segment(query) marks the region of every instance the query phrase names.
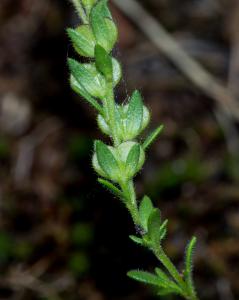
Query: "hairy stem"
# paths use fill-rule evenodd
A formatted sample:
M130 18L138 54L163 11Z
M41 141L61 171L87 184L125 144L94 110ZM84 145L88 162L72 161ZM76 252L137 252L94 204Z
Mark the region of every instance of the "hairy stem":
M174 265L165 253L163 249L161 247L157 247L159 248L153 249L153 251L155 255L168 271L170 274L179 285L185 289L186 287L184 282L181 276L178 271L175 267Z
M138 209L135 191L133 182L131 179L130 181L124 182L123 181L120 185L125 199L124 200L129 211L133 220L134 224L139 226L140 224Z
M183 292L185 299L192 300L199 300L197 297L195 293L189 295L188 293L189 293L186 285L182 277L170 259L166 254L162 248L163 247L160 247L152 249L153 252L158 259L168 271L169 273L174 279L181 288Z
M86 24L88 23L88 18L86 14L84 9L80 0L71 0L77 11L83 23Z

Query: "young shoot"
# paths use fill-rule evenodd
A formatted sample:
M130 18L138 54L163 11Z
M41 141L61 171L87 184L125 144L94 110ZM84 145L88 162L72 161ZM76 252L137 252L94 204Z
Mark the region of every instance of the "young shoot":
M168 221L162 219L160 210L154 206L150 198L145 195L141 201L137 200L133 179L142 168L145 161L145 153L151 145L157 138L163 129L162 124L157 128L142 142L139 137L148 125L150 120L150 112L144 104L140 91L135 91L125 104L120 104L115 101L114 89L119 83L122 77L121 65L112 55L112 51L118 38L118 31L107 4L107 0L72 0L81 21L79 27L67 29L68 35L77 54L87 59L88 63L83 63L71 58L67 59L70 71L70 82L72 89L93 107L98 115L97 122L100 130L109 137L110 145L98 140L94 144L94 154L92 160L92 164L98 176L98 182L104 187L118 197L129 211L136 229L136 236L130 236L132 241L148 249L156 256L160 263L153 273L137 270L128 271L128 276L136 280L156 287L158 295L163 296L175 294L189 300L198 300L194 285L192 273L193 267L192 257L196 241L196 237L192 238L186 249L184 270L180 273L163 250L163 241L166 237Z

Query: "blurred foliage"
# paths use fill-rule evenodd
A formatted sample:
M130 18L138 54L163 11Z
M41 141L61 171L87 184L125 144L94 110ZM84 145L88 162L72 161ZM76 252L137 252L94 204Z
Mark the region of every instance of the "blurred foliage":
M13 247L13 243L11 238L8 233L4 232L0 232L0 263L2 264L7 262L12 255Z
M77 246L86 246L93 241L93 229L91 224L75 223L72 229L72 242Z
M73 253L69 258L69 267L72 272L77 276L84 274L89 271L90 266L90 262L88 256L83 252L75 252L77 253Z
M69 157L76 163L80 163L84 158L89 157L90 152L91 154L93 142L92 141L89 137L80 135L76 135L72 137L69 143L68 149L69 153Z
M10 154L10 146L8 141L6 141L8 140L2 137L0 137L0 159L6 159Z

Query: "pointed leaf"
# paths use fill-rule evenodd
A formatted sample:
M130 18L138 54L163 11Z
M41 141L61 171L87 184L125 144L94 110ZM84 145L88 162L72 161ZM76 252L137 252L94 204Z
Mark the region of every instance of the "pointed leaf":
M99 164L103 171L111 178L117 178L119 170L118 164L115 158L112 153L109 149L104 143L100 141L96 141L95 146L97 158Z
M148 272L136 270L132 270L127 273L127 276L137 281L143 282L144 283L158 286L159 285L159 281L156 275L152 274Z
M147 227L149 217L153 209L153 205L151 200L148 196L144 196L144 197L140 204L139 209L139 215L142 227L147 233L148 228Z
M70 83L71 87L75 92L81 96L92 105L95 109L101 113L103 113L103 110L101 106L98 102L98 101L93 98L79 83L73 76L72 74L70 78Z
M128 176L130 177L134 175L136 173L138 165L140 154L140 146L139 144L135 144L131 149L127 157L126 164L126 168Z
M164 127L162 124L161 126L160 126L151 133L146 139L143 144L143 149L146 150L157 138L162 131Z
M189 243L186 249L185 264L185 273L184 271L185 280L191 293L194 295L196 294L193 281L193 273L192 275L193 269L193 253L196 245L196 241L197 241L196 237L193 237Z
M113 21L109 18L109 11L107 7L107 1L105 0L101 0L94 6L91 12L90 16L91 24L97 43L103 47L107 52L110 52L113 48L115 43L116 43L118 35L117 28Z
M135 91L132 96L129 103L128 108L127 114L126 127L127 131L133 135L134 136L140 131L142 123L143 115L143 104L141 96L139 92L137 91Z
M94 9L96 9L98 14L103 18L107 18L112 19L112 16L110 11L108 7L108 0L99 0L101 1L96 1L97 3L97 7Z
M99 72L100 72L105 76L108 81L112 82L113 76L113 72L112 59L110 55L106 52L104 48L103 49L100 45L96 45L95 48L95 54L96 66Z
M156 245L160 243L160 234L161 218L161 214L159 209L155 208L151 213L149 217L148 224L148 233L151 240Z
M90 25L80 25L76 30L69 28L67 30L68 35L70 38L77 53L83 56L93 58L94 56L95 40L95 38L92 31L89 26Z
M159 229L160 232L159 233L161 242L166 236L167 232L167 228L168 220L165 220L160 227L160 231Z
M129 238L137 244L142 245L144 244L142 243L144 243L142 239L136 236L132 235L130 235Z
M120 199L123 198L123 195L121 191L114 185L110 182L104 179L99 178L98 181L98 182L108 190L112 192L115 196L119 197Z

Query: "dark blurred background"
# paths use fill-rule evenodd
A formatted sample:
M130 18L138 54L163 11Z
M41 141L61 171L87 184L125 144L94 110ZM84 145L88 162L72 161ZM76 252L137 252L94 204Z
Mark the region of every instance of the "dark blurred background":
M152 269L158 263L151 254L133 244L127 237L135 231L124 206L96 183L96 176L91 168L92 139L103 138L96 127L94 111L69 89L66 57L75 55L65 33L66 27L78 25L78 19L69 0L0 0L0 275L0 299L23 300L112 300L136 300L156 299L153 291L127 278L125 273L132 268ZM165 246L172 259L181 267L185 245L193 233L199 238L195 257L195 279L201 299L239 300L239 143L238 118L218 109L217 99L213 99L190 81L118 8L111 3L115 19L120 29L120 39L114 54L123 63L124 79L116 93L120 102L136 88L140 89L152 114L151 129L162 123L166 126L161 138L151 147L143 172L137 177L136 184L139 197L145 193L152 196L156 205L161 208L164 218L170 218L169 233ZM239 90L239 0L140 0L146 11L157 19L186 51L216 78L220 80L238 102Z

